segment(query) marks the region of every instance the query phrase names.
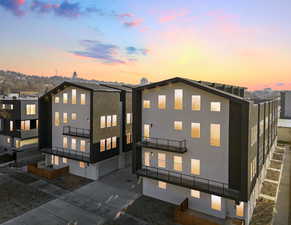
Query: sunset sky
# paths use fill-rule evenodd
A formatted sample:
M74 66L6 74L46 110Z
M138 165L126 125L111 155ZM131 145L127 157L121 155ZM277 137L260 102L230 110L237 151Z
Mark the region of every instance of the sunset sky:
M21 73L49 76L57 74L70 77L75 70L83 78L111 81L119 81L133 83L138 83L141 77L146 77L151 81L156 81L176 76L186 77L197 80L202 80L232 84L248 87L253 90L268 87L275 89L291 89L291 0L235 0L231 1L211 0L78 0L0 0L0 69L17 71Z

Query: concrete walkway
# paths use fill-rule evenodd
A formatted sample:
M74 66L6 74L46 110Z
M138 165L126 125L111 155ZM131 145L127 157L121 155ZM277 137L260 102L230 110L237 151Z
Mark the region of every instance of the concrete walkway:
M276 212L274 219L274 225L284 225L291 224L290 209L290 199L291 197L290 192L291 194L290 178L291 172L290 174L291 164L291 152L290 148L287 148L285 154L286 154L284 163L283 164L283 169L281 181L279 188L279 192L277 200L275 212Z
M54 200L48 202L22 215L4 223L1 225L66 225L70 222L74 221L78 221L77 225L92 225L103 224L108 220L120 215L122 209L129 205L140 196L140 188L137 184L137 180L135 176L131 174L129 169L124 169L113 173L99 181L96 181L86 185L75 191L65 194Z

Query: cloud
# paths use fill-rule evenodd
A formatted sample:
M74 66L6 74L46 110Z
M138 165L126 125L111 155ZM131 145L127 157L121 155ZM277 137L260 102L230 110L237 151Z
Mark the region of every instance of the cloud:
M188 10L179 10L181 11L176 12L178 11L171 11L163 13L164 15L159 18L159 22L161 23L165 23L170 22L178 18L178 17L182 17L187 15L188 14Z
M126 48L126 51L128 55L138 55L142 54L143 55L147 55L149 51L150 50L146 49L140 48L141 49L131 46L130 46Z
M22 16L26 13L21 9L21 6L25 4L25 0L0 0L0 6L1 6L7 10L11 12L16 16Z
M136 20L128 21L127 21L123 23L125 25L123 26L130 27L136 27L140 25L142 25L140 24L144 21L141 19L134 19Z
M275 84L277 85L275 86L284 86L285 84L286 83L279 82Z

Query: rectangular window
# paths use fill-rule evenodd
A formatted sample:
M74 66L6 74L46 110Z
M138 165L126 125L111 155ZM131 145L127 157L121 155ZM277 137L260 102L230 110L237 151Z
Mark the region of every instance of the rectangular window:
M131 113L127 113L127 120L126 118L127 124L131 124Z
M243 217L244 215L244 202L240 202L240 204L238 205L236 205L236 216Z
M200 198L200 191L195 190L191 189L191 197L198 198Z
M76 89L72 89L72 104L76 104L77 103L76 94Z
M164 153L158 153L158 167L162 168L166 168L166 154Z
M40 128L39 127L39 120L36 120L36 129Z
M150 125L148 124L144 124L144 136L145 138L149 138L150 136Z
M76 150L76 140L77 139L73 138L71 140L71 149Z
M158 108L161 109L165 109L166 107L166 95L159 95L158 98Z
M191 137L194 138L200 138L200 123L191 123Z
M111 149L111 138L107 138L106 141L106 149L109 150Z
M63 163L66 164L67 162L67 158L63 157Z
M200 111L201 107L201 96L199 95L192 95L192 110L195 111Z
M5 109L5 104L2 104L2 109Z
M144 152L144 165L146 166L150 166L150 153L148 152Z
M112 125L113 127L117 126L117 115L112 115Z
M200 175L200 160L195 159L191 159L191 174L198 175Z
M30 130L30 120L24 120L26 121L21 121L21 130Z
M174 121L174 129L177 130L182 130L182 121Z
M211 208L218 211L221 211L221 197L215 195L211 195Z
M77 113L72 113L71 116L72 121L73 120L77 120Z
M15 146L16 148L20 148L20 140L16 140L15 142Z
M27 104L26 107L26 114L29 115L35 115L36 113L36 105L34 104Z
M220 146L220 124L211 124L210 127L210 145L212 146L216 146L216 147Z
M126 135L127 139L127 144L130 144L132 141L131 142L132 136L130 132L129 131Z
M68 138L67 137L63 137L63 148L68 148Z
M111 127L111 123L112 125L111 120L111 115L108 115L107 118L107 127Z
M86 148L86 144L85 140L80 140L80 151L85 152Z
M116 137L112 137L112 149L116 148L117 146L117 137L115 136Z
M55 165L59 165L59 157L57 156L52 155L52 164Z
M11 141L10 137L7 137L7 144L10 144L11 142Z
M143 108L147 109L150 108L150 100L144 100L143 103Z
M13 121L10 121L9 125L10 131L13 131Z
M175 90L174 105L174 109L178 110L182 110L183 108L183 90L181 89L177 89Z
M167 185L167 183L166 182L158 181L158 187L161 189L166 189Z
M63 104L67 104L68 102L68 94L67 93L63 93Z
M100 152L106 151L105 150L105 139L101 139L100 142Z
M55 126L59 126L60 124L60 117L59 112L55 112Z
M68 114L69 113L65 112L63 114L63 123L68 123Z
M54 103L59 103L60 102L60 98L56 96L55 98L54 96Z
M178 171L182 171L182 157L179 156L175 156L173 157L174 161L174 170Z
M106 126L106 116L101 116L100 119L100 128L105 128Z
M86 167L85 162L80 162L79 164L80 168L85 168Z
M221 110L221 103L219 102L211 102L211 111L220 112Z
M85 95L84 93L80 95L81 101L80 100L81 104L81 105L85 105L86 103L86 93Z
M12 110L14 109L14 105L12 103L10 106L11 111Z

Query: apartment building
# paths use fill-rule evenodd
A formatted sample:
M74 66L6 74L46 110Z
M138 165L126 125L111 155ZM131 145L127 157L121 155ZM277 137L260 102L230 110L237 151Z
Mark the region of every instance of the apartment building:
M137 87L133 91L133 127L134 133L133 172L142 178L143 186L143 194L152 197L178 205L188 198L189 208L209 215L221 218L239 218L248 224L252 215L253 211L270 158L276 144L279 98L265 101L249 100L244 99L245 88L222 84L196 81L177 77L170 79Z
M38 146L38 99L33 97L21 97L18 95L10 96L2 96L0 99L0 148L1 152L6 152L11 154L18 153L14 155L22 155L33 150L37 150Z
M69 166L69 172L73 174L89 178L95 180L114 170L128 166L131 162L132 126L131 88L120 85L101 84L76 82L68 82L66 81L44 95L40 98L39 107L39 114L40 120L39 129L40 149L46 156L45 164L54 168L60 168Z

